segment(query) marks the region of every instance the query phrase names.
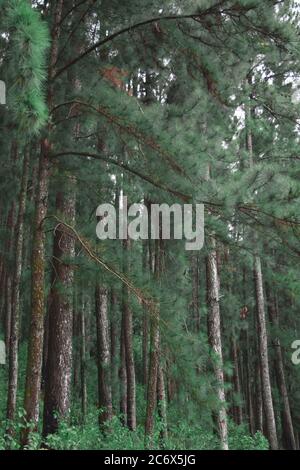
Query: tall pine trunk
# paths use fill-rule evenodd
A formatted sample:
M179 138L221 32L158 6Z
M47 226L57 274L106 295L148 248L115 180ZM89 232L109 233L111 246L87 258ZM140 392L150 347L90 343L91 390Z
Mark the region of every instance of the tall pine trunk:
M25 416L26 423L30 422L34 430L37 429L39 414L39 399L40 395L43 351L44 319L45 301L44 283L45 279L45 242L44 221L47 214L48 206L48 197L50 173L50 161L49 154L51 146L49 139L46 136L41 143L41 151L39 161L38 184L36 196L34 228L32 255L31 294L31 312L29 334L28 353L24 402ZM48 72L49 82L47 102L50 111L53 105L53 87L52 83L55 73L55 66L57 61L63 4L63 0L57 0L54 11L52 33L52 41L50 55L50 63ZM26 426L22 432L21 441L23 445L28 444L30 429ZM51 124L48 125L48 134L50 134Z
M225 405L224 375L223 370L223 360L221 334L220 316L219 297L219 279L217 267L217 258L216 243L214 237L209 240L211 245L210 251L207 257L207 289L208 311L208 335L209 343L215 356L214 361L214 370L216 378L218 384L217 393L219 401L219 409L216 416L217 426L222 450L228 450L228 442L227 415Z
M100 410L99 421L100 426L103 430L103 425L107 425L112 418L112 405L111 382L111 362L110 339L108 313L108 292L107 288L96 285L96 316L97 338L97 347L98 355L97 359L98 373L98 388L99 394L98 401Z
M122 323L124 334L125 355L127 383L127 425L129 429L134 430L136 429L136 387L135 368L133 346L133 324L132 311L129 304L129 294L127 286L123 285L122 290L122 315L123 319ZM124 248L123 254L124 258L124 272L128 273L128 254L129 244L128 240L124 240L123 244Z
M236 339L233 335L232 340L232 360L234 369L233 370L233 386L236 397L238 397L238 400L241 400L241 384L239 366L238 355L238 351ZM234 405L234 414L235 420L238 425L242 424L243 420L243 414L242 405L239 403Z
M9 358L8 396L7 397L7 418L9 421L13 421L15 417L18 382L18 356L19 334L20 300L20 288L23 262L24 220L26 205L30 153L28 148L27 148L24 155L22 177L19 198L19 203L18 214L16 224L15 254L14 265L14 270L12 288L11 319L10 337ZM7 432L11 433L11 427Z
M263 281L260 257L255 249L253 260L253 267L255 284L256 302L257 325L258 333L258 347L260 367L262 392L264 410L266 418L266 429L270 445L273 450L277 450L278 446L276 427L273 403L271 390L271 386L269 369L268 346L266 323L263 285ZM253 140L251 128L252 114L251 106L246 106L246 144L248 155L249 164L250 168L254 166L253 149ZM248 81L251 86L251 77L249 77ZM256 244L256 240L254 238L254 244Z
M275 352L275 362L274 362L276 377L282 405L282 433L283 443L285 448L295 450L296 448L296 443L294 434L294 430L290 407L289 398L286 382L285 375L283 358L281 344L279 337L275 336L271 342ZM269 288L268 286L266 290L269 317L273 325L278 328L279 324L279 314L276 299Z
M75 240L65 229L62 225L58 224L55 228L53 254L53 282L50 295L48 352L45 381L44 413L43 432L44 436L57 431L60 419L67 417L70 409L70 402L72 367L72 344L73 322L73 299L74 267L73 262L75 255ZM58 192L56 200L56 211L64 221L74 227L75 222L76 207L75 198L75 178L69 177L70 182L66 193Z
M86 367L86 358L87 354L86 347L86 319L87 311L89 311L88 305L83 301L80 315L81 325L81 337L80 354L81 358L80 362L81 380L81 402L82 418L82 422L85 423L87 411L87 406L88 398L87 393L86 372L87 374Z
M259 355L261 376L262 392L264 409L266 420L266 429L270 445L273 451L274 450L278 449L278 444L275 419L272 396L270 378L268 352L268 342L266 324L264 299L263 284L261 266L261 261L259 255L254 255L254 276L255 280L256 302L258 337Z

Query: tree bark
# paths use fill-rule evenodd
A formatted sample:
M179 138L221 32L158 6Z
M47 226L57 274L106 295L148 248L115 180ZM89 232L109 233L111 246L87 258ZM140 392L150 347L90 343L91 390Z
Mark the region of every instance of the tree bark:
M72 368L73 299L74 267L73 262L75 255L75 242L73 237L67 233L61 225L56 226L54 236L53 261L52 259L54 281L52 285L50 296L49 321L48 358L46 368L43 433L44 436L57 431L59 425L59 421L67 417L70 409L70 400ZM75 197L75 179L71 176L67 193L58 192L56 200L56 210L64 220L73 227L75 223L76 206Z
M272 450L278 449L278 445L276 428L270 380L268 350L268 344L266 324L265 313L264 299L263 284L261 266L261 261L259 255L254 255L254 276L255 280L256 302L257 321L258 333L259 356L260 364L262 387L262 392L264 408L266 419L266 426L269 442Z
M199 258L198 254L193 253L191 257L191 263L192 285L192 329L195 333L199 333L200 329L200 307L199 288L200 284L199 271Z
M118 336L119 329L118 318L118 308L117 295L114 289L112 289L110 298L111 302L111 319L110 323L111 341L111 379L112 399L113 409L116 410L119 396L118 385Z
M7 408L7 418L10 422L14 421L16 408L18 381L18 358L20 307L20 288L23 263L24 220L26 205L29 165L30 153L28 148L27 148L24 155L22 177L19 198L19 203L18 214L16 224L14 270L12 288L11 319L9 356L9 372L8 385ZM10 426L7 433L11 434L12 430Z
M147 403L145 427L145 446L151 448L154 429L154 424L155 412L158 395L158 383L160 364L160 312L158 306L152 310L150 320L151 331L150 332L150 359L148 375ZM162 241L161 239L155 241L154 266L154 274L157 281L159 281L162 269L163 258ZM163 424L166 430L166 415L164 416L165 421ZM150 270L152 266L152 263L150 263ZM161 374L159 379L162 379Z
M149 314L147 308L143 305L143 312L142 335L142 382L145 387L147 383L148 373L148 353L149 333L148 316ZM143 242L143 270L145 277L149 273L148 264L148 240ZM145 395L146 393L146 388L145 389ZM150 257L150 252L149 255Z
M133 324L132 311L129 304L129 294L127 286L123 285L122 290L122 313L123 319L122 323L124 330L124 336L125 352L126 364L127 386L127 425L130 430L136 430L136 385L135 370L133 346ZM124 240L123 244L124 248L123 254L124 256L124 272L128 272L128 240Z
M158 412L160 419L161 423L160 440L161 447L165 447L165 442L168 436L167 423L167 407L166 398L165 383L163 370L160 364L158 368L157 389Z
M41 386L41 380L43 349L44 319L45 297L44 291L45 269L45 236L43 223L47 214L48 204L48 196L50 173L50 163L49 154L51 145L47 137L41 141L41 150L39 162L38 187L36 197L32 259L31 290L31 311L28 350L24 405L25 413L25 424L31 423L33 427L33 431L37 429L39 414L39 398ZM52 32L52 40L50 56L50 62L48 74L49 78L48 96L47 101L49 110L52 110L53 100L53 89L52 80L55 74L55 65L57 61L63 4L63 0L58 0L55 4ZM21 441L22 445L27 445L29 439L30 429L26 427L22 430ZM48 133L50 136L51 123L48 126Z
M4 262L2 274L1 287L2 292L4 292L4 324L5 338L6 354L9 358L10 339L11 333L11 322L12 300L12 275L11 270L9 266L10 258L12 255L12 250L14 237L16 204L17 203L13 202L10 208L7 219L6 228L5 254L8 258Z
M261 373L260 363L259 359L257 359L255 365L255 374L256 378L255 385L255 431L258 431L262 433L264 432L264 422L263 417L264 419L263 408L262 386Z
M87 406L88 398L87 394L86 371L86 354L87 356L86 349L86 317L88 309L86 304L83 300L80 318L81 320L81 344L80 351L81 359L80 363L81 377L81 401L82 419L83 425L86 420L87 410Z
M255 247L253 261L254 277L255 281L256 303L257 324L258 332L258 344L260 367L262 392L263 402L266 419L266 426L269 442L272 449L276 450L278 446L276 427L271 388L269 368L268 349L268 342L266 324L264 299L263 284L261 265L261 260ZM253 115L253 111L251 106L246 106L246 146L248 153L249 168L254 167L253 148L253 141L252 132L250 126ZM248 80L249 85L253 84L250 76ZM255 235L253 242L256 246L257 242Z
M121 329L120 336L120 367L119 371L120 387L120 409L121 419L124 426L127 424L127 380L126 363L125 342L124 338L124 334L123 317L122 319Z
M275 363L274 361L277 383L280 394L280 398L282 406L282 421L283 435L282 435L285 448L295 450L296 446L293 424L290 407L289 398L286 382L284 368L283 358L280 340L278 336L273 338L272 343L275 353ZM267 286L266 291L267 301L269 317L274 326L278 328L279 326L279 314L275 297L272 295L271 291Z
M214 363L214 370L218 385L217 393L220 407L216 417L217 425L222 450L228 450L228 442L227 415L225 405L224 377L223 368L222 344L221 337L220 317L219 298L219 282L217 266L217 258L216 243L214 238L210 238L211 248L207 258L207 289L208 311L208 335L209 343L215 356Z
M232 339L232 358L234 370L233 371L233 388L236 396L235 399L241 400L241 386L239 368L238 353L236 340L233 336ZM234 414L236 422L238 425L242 424L243 420L243 416L242 407L240 403L234 405Z
M96 316L97 338L97 346L98 356L97 358L98 374L99 408L100 408L99 421L100 428L104 430L104 425L106 425L112 420L112 404L110 366L111 368L111 361L110 340L109 331L108 308L108 290L104 287L100 287L98 283L96 287Z

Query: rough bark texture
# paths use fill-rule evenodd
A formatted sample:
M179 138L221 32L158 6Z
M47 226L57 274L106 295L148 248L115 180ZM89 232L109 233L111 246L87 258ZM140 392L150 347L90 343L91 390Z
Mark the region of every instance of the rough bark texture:
M262 386L261 376L260 361L256 359L255 368L255 375L256 379L255 384L255 399L253 400L255 404L255 431L259 431L259 432L263 433L264 429L263 426L263 407Z
M259 255L255 251L253 260L256 298L257 327L258 331L258 346L260 366L263 403L266 420L266 428L269 441L271 448L275 450L278 446L276 427L274 411L272 398L270 378L268 352L268 342L266 326L265 309L264 301L263 282L261 266L261 261ZM249 166L252 168L254 166L253 149L253 139L251 129L251 122L253 115L253 111L250 106L246 106L246 122L247 126L246 141L246 146L248 153ZM250 85L252 84L251 76L249 76L248 81ZM253 243L256 244L256 239L254 235Z
M82 422L85 423L86 416L87 410L87 402L88 398L87 395L86 372L86 354L87 356L86 347L86 315L89 309L85 302L82 302L82 308L80 317L81 323L81 342L80 351L81 359L80 363L81 379L81 400L82 418Z
M29 336L24 405L26 423L30 422L36 431L39 415L39 398L41 386L41 380L43 349L44 319L45 297L44 291L45 269L45 236L43 224L47 214L48 204L48 194L50 174L50 161L49 157L50 143L48 139L44 138L41 143L41 150L39 162L38 185L36 196L32 259L31 290L31 312ZM58 0L55 5L53 23L49 70L49 84L47 101L49 110L52 110L53 100L53 90L51 81L55 74L55 65L57 61L60 32L60 23L62 15L63 4L63 0ZM21 438L22 445L28 444L30 428L24 428ZM49 123L49 132L52 127Z
M26 205L26 197L28 178L30 153L27 148L24 155L22 177L19 198L19 202L18 215L16 223L14 270L12 288L11 321L10 336L9 359L8 397L7 398L7 419L13 421L15 417L18 382L18 355L19 333L20 301L20 288L23 263L24 220ZM8 429L8 433L12 430Z
M123 317L122 319L120 339L120 367L119 371L120 387L120 407L121 419L124 426L127 422L127 381L126 362L125 343L124 336Z
M159 327L159 315L158 311L152 313L151 324L150 349L150 354L149 375L148 380L147 403L146 418L145 425L146 447L151 447L151 441L154 429L154 415L156 406L157 396L157 379L158 375L159 355L160 340Z
M254 274L255 280L257 321L259 353L261 376L263 401L266 420L266 428L270 445L273 450L278 449L278 445L276 428L270 380L268 350L268 343L266 326L265 311L263 285L261 266L261 261L259 256L255 254L254 261Z
M283 429L282 436L283 443L285 448L295 450L296 448L296 443L294 434L294 430L290 407L289 398L285 377L283 357L280 340L277 336L273 338L272 343L275 353L275 361L274 363L278 388L280 393L280 397L282 408L282 425ZM273 325L278 328L279 324L279 312L277 306L276 299L269 288L267 288L266 292L268 304L268 309L269 317Z
M148 318L149 314L147 309L144 305L143 310L142 336L142 366L143 364L142 375L143 385L146 387L148 375L148 354L149 332L149 324ZM143 271L145 276L149 272L148 265L148 244L146 240L143 244ZM150 252L149 255L150 257Z
M161 446L164 447L165 441L168 436L167 421L167 405L166 400L165 381L164 376L163 369L160 364L158 368L157 389L158 412L160 419L161 423L160 440Z
M54 281L51 289L49 311L49 324L48 357L46 369L43 434L53 433L58 429L59 420L65 417L69 414L72 370L72 344L73 322L73 293L74 271L73 260L75 256L75 239L67 233L64 228L59 225L55 228L53 254L53 267ZM67 194L59 192L56 199L56 209L62 219L74 227L75 220L75 181L70 177L70 186Z
M110 339L108 313L108 292L106 288L98 285L96 287L96 317L97 339L97 343L98 359L97 357L98 373L99 407L101 411L99 417L99 423L101 428L112 419L112 406L111 383L110 368L111 364Z
M199 290L200 286L199 269L199 259L198 254L193 254L191 257L191 263L192 285L192 325L193 329L197 334L200 330L200 305Z
M154 429L154 417L157 400L157 387L160 362L160 314L158 306L151 313L150 326L151 324L150 341L150 359L148 377L147 402L145 429L145 447L152 447L152 440ZM154 276L158 282L161 272L163 260L162 241L160 240L155 240L154 267ZM152 262L150 268L152 267Z
M208 311L208 335L209 343L215 356L214 365L215 374L218 384L217 392L220 405L216 418L221 447L224 451L228 449L228 441L227 418L225 403L223 364L220 319L219 296L219 283L217 267L217 254L215 244L215 240L211 238L211 249L207 257L207 289Z
M12 275L11 270L9 267L9 261L12 255L13 242L14 238L15 220L16 204L17 203L13 202L10 209L8 214L6 227L7 233L5 245L5 254L8 258L4 264L2 277L1 288L2 292L4 292L4 326L5 336L6 354L9 358L10 339L11 333L11 324L12 302Z
M119 312L117 310L117 297L116 292L112 288L111 295L111 316L110 327L111 349L111 381L112 397L113 409L117 411L118 404L117 406L119 396L118 383L118 335L119 330L118 323L118 316Z
M129 304L129 294L127 286L123 285L122 292L122 315L123 319L122 323L124 330L124 336L125 352L126 364L127 386L127 426L132 430L136 430L136 386L135 369L133 347L133 324L132 311ZM128 272L128 240L124 240L124 272Z
M239 369L238 353L236 340L233 336L232 341L232 359L234 368L233 373L233 386L236 397L234 397L241 401L241 385ZM243 423L243 416L242 407L239 403L234 406L234 414L235 420L238 425Z
M49 146L47 141L43 141L42 144L39 171L39 183L36 204L36 209L34 225L35 232L33 238L32 261L31 290L31 311L30 328L28 348L28 357L26 377L24 408L26 413L25 418L27 423L32 423L34 429L36 429L39 417L39 400L41 384L41 374L43 350L44 318L44 309L45 305L44 292L45 264L45 235L43 225L47 212L49 170L49 160L48 156ZM22 436L22 441L23 445L28 444L29 429L24 429Z

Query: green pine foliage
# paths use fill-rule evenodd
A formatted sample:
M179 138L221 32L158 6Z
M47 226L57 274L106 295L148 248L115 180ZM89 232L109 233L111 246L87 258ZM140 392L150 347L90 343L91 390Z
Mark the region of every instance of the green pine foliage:
M0 190L6 197L0 207L0 253L5 272L13 274L14 250L8 244L12 231L7 222L11 206L18 210L16 195L19 191L25 145L29 142L31 155L25 221L21 290L20 333L17 411L12 433L7 434L6 399L0 399L0 448L20 449L20 431L33 423L25 423L23 406L31 309L30 281L32 273L31 258L38 183L37 169L41 143L50 142L51 176L49 182L48 214L43 223L46 256L44 293L48 312L55 275L53 268L53 239L63 215L56 209L56 195L68 189L70 178L76 178L76 221L72 234L76 240L75 257L62 262L75 266L71 296L73 304L73 361L70 412L60 422L56 434L42 438L43 406L46 375L43 368L39 428L33 431L27 449L143 449L147 402L142 360L144 315L151 323L153 312L148 304L159 306L160 359L166 382L168 434L162 445L163 420L156 409L152 448L216 450L221 447L214 418L223 406L217 394L219 385L215 372L220 357L211 350L208 331L207 262L211 236L216 240L220 286L221 328L229 450L267 450L269 446L265 429L250 428L249 393L257 397L259 384L256 293L253 278L253 253L259 254L262 261L264 289L272 288L280 318L279 325L269 319L270 300L266 295L265 304L269 349L270 375L280 447L286 447L282 414L284 405L275 372L276 360L275 339L280 341L294 430L299 439L299 400L300 368L291 363L291 344L299 335L299 143L299 102L293 99L299 75L299 13L293 9L293 2L246 0L220 2L220 7L213 1L141 1L95 1L87 6L65 2L61 23L54 79L48 77L55 1L45 6L40 2L1 0L1 39L0 78L6 81L8 89L8 106L0 111L1 145ZM192 267L193 253L186 251L184 239L163 242L163 265L159 278L150 271L149 253L155 250L155 242L132 241L128 250L128 268L124 270L124 246L120 240L96 240L96 208L102 202L115 204L120 193L127 195L129 203L205 203L205 245L197 255L199 330L193 317L194 273ZM113 418L104 429L99 429L99 408L95 311L95 283L105 286L116 298L115 306L109 299L109 324L116 333L116 348L111 371ZM129 287L129 303L133 318L133 349L136 383L137 428L133 433L124 425L120 410L120 341L122 325L122 300L124 281ZM8 366L0 366L0 397L7 397ZM233 344L237 345L241 390L235 390ZM86 324L86 358L81 358L82 338L79 321L83 312ZM82 406L82 367L86 373L87 409L84 417ZM1 300L1 339L5 338L5 314L7 307L4 294ZM253 167L249 162L247 139L250 131L253 139ZM241 407L244 421L238 425L234 409ZM242 319L241 312L246 306L248 318ZM11 158L17 142L17 159Z

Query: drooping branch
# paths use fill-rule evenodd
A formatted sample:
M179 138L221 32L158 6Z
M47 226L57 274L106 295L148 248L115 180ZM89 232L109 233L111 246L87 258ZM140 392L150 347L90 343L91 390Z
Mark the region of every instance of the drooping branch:
M89 103L86 103L79 100L74 100L67 102L65 102L55 107L53 111L55 111L63 106L70 105L76 105L87 108L105 118L109 122L113 125L117 127L120 131L132 136L139 142L157 153L166 160L174 171L178 174L187 178L191 182L191 178L187 175L185 171L173 158L171 154L164 149L152 138L142 133L138 128L131 124L124 123L117 115L111 113L111 112L107 107L99 105L97 107Z
M191 201L191 196L180 192L175 190L144 174L124 163L104 156L102 155L85 151L86 152L79 152L71 150L69 152L68 150L51 155L51 158L58 158L64 156L68 156L72 155L81 157L86 158L90 158L103 161L103 162L117 166L130 173L135 175L154 186L175 196L178 197L185 202Z
M64 66L58 70L54 78L55 79L67 70L92 52L105 44L126 33L130 32L143 26L162 21L176 21L180 19L199 19L208 15L220 12L220 8L227 0L221 0L214 5L202 11L196 13L183 15L172 15L160 16L148 19L123 28L116 32L109 35L95 43L69 62Z
M128 276L126 276L108 263L104 260L97 254L95 249L92 247L90 242L84 237L73 227L56 216L55 215L51 215L46 218L49 219L53 219L57 222L56 231L58 227L70 236L75 238L89 258L96 262L100 266L119 280L134 294L140 304L145 305L150 311L153 315L155 313L156 305L155 300L143 293L143 291L135 286Z

